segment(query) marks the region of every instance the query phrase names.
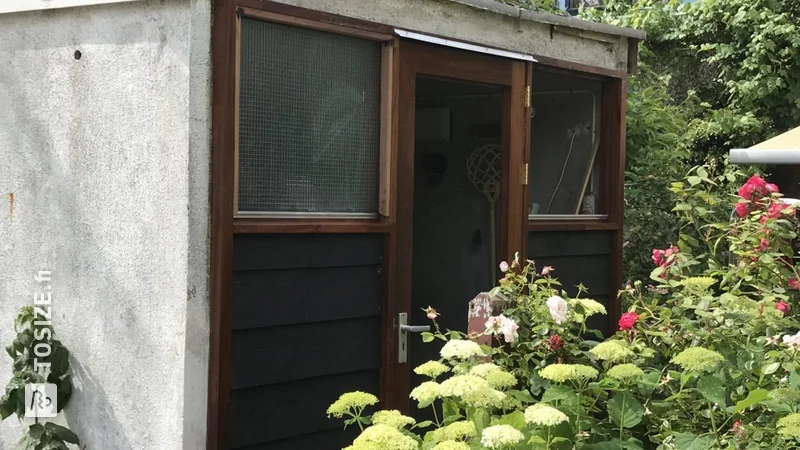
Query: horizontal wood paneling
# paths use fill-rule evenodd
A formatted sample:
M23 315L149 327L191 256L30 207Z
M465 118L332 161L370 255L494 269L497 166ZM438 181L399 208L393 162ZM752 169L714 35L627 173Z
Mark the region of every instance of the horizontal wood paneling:
M361 265L380 265L383 248L383 236L379 234L312 234L276 234L264 235L242 234L235 236L233 254L234 252L233 268L234 272L248 270L285 269L302 268L356 266Z
M342 420L327 419L325 409L342 393L353 390L364 390L378 394L380 358L381 268L384 245L382 234L239 234L234 236L230 400L228 420L228 448L263 449L308 448L323 450L342 448L354 436L341 433Z
M341 426L334 429L283 439L276 441L240 447L236 450L280 450L329 449L327 448L338 450L347 447L357 436L359 432L357 425L351 425L344 431Z
M544 266L552 266L555 270L552 274L557 277L569 295L574 295L578 292L575 286L581 283L589 289L589 295L593 297L610 295L611 291L610 285L611 273L611 231L551 231L549 232L530 232L528 243L528 258L534 260L539 270Z
M572 256L585 255L602 255L611 253L610 240L612 234L608 231L540 231L529 233L528 257Z
M366 369L375 369L379 367L380 346L379 337L379 317L373 317L240 331L234 331L232 339L232 366L231 389L238 389Z
M231 395L229 415L229 449L238 449L251 445L277 441L288 438L335 430L341 431L343 424L342 420L327 418L325 411L342 393L357 390L378 394L378 370L370 370L360 372L310 379L243 390L233 391ZM336 449L343 448L332 442L326 442L321 445L313 447L295 447L319 450Z
M588 289L590 296L601 295L606 295L610 293L610 254L608 255L572 256L562 257L547 257L535 258L536 265L539 270L544 266L551 266L556 270L552 273L561 283L571 297L577 293L577 285L581 283Z
M379 266L332 267L309 269L272 270L235 272L233 278L232 328L236 330L272 326L325 321L361 317L377 316L380 312L380 306L376 299L380 294L380 281Z

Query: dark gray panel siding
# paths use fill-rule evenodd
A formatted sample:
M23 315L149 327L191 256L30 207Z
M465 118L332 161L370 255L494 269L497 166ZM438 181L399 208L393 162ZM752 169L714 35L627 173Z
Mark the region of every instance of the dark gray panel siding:
M380 310L381 296L380 269L383 253L383 235L330 234L289 235L236 235L234 239L230 413L228 419L229 449L286 449L290 448L339 449L353 438L352 433L342 433L340 420L327 419L324 411L341 393L354 390L378 393L380 354Z

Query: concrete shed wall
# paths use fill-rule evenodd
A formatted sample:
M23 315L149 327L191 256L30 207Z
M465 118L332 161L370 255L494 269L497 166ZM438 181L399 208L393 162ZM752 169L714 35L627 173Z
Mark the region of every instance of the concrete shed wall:
M0 15L0 292L0 342L5 347L13 338L13 320L18 310L44 288L33 279L40 270L51 271L52 313L56 335L70 350L76 390L67 410L57 419L77 432L88 449L205 449L208 354L208 187L210 116L210 2L206 0L173 0L110 4ZM12 449L23 428L15 419L0 423L0 449ZM0 355L0 387L11 377L10 358Z
M626 71L628 67L628 37L567 28L524 19L539 13L521 12L522 19L513 16L515 8L489 0L482 2L484 9L447 0L373 0L366 2L362 0L277 0L278 2L306 8L394 26L409 30L451 38L522 53L542 56L619 71Z

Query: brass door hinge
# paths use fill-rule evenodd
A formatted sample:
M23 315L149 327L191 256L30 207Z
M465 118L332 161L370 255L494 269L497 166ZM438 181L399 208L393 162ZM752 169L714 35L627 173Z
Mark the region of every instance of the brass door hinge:
M527 186L528 185L529 175L529 164L526 163L524 166L523 183L523 185Z
M525 97L525 107L530 109L531 105L531 88L530 86L526 86Z

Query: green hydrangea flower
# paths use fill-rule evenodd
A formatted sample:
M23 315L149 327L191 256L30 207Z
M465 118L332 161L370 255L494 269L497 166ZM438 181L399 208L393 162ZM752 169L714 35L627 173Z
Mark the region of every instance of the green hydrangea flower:
M470 450L469 445L463 442L456 441L452 440L448 440L440 443L434 446L432 450Z
M644 372L638 367L633 364L627 363L629 364L623 364L617 365L613 367L608 370L607 375L620 381L626 382L630 382L635 380L644 376Z
M722 355L717 352L700 347L691 347L682 351L670 361L682 367L683 369L695 372L709 372L715 370L724 359Z
M466 404L470 406L485 408L496 408L501 406L506 396L504 393L494 389L485 379L472 375L457 375L448 379L441 383L441 396L459 398Z
M469 340L463 340L455 339L447 342L440 351L441 356L446 359L451 359L466 360L475 357L483 357L484 353L478 344Z
M367 446L378 445L380 449L388 450L418 450L418 444L416 440L393 427L383 424L376 424L367 428L354 440L353 445L354 449L371 448ZM366 447L359 447L360 445Z
M552 364L539 371L539 375L543 378L559 383L562 383L568 381L580 381L597 377L599 371L589 366L578 364Z
M416 423L415 419L404 415L397 410L381 410L372 415L372 424L381 424L388 425L395 428L402 428L408 425L412 425Z
M564 422L568 422L569 420L568 416L559 410L544 403L539 403L525 409L524 414L525 423L536 424L542 426L554 426Z
M800 392L792 389L782 388L771 390L768 395L770 399L791 404L796 403L800 403Z
M790 438L800 439L800 413L794 413L777 420L778 433L782 436Z
M331 404L327 410L327 414L329 417L342 418L344 414L351 414L362 410L368 406L378 404L378 399L375 395L359 391L346 393L341 395L338 400Z
M592 348L590 351L597 359L612 362L612 363L624 361L634 356L634 352L624 343L618 340L610 340L601 343Z
M465 440L477 436L477 430L474 423L470 421L457 421L435 430L431 432L430 437L432 442L459 441Z
M433 381L427 381L422 383L411 391L410 398L418 401L418 408L421 409L431 405L434 401L441 397L441 388L440 384Z
M681 283L682 285L692 292L701 295L706 293L710 287L716 283L716 279L709 277L691 277L684 279Z
M430 378L434 379L445 373L449 371L449 367L448 366L437 361L428 361L415 368L414 371L416 374L426 376Z
M506 389L516 385L517 381L513 375L493 363L483 363L472 368L469 372L469 374L483 378L495 389Z
M515 445L524 439L523 433L509 425L496 425L485 428L482 433L480 442L484 446L490 449L502 449L502 448Z

